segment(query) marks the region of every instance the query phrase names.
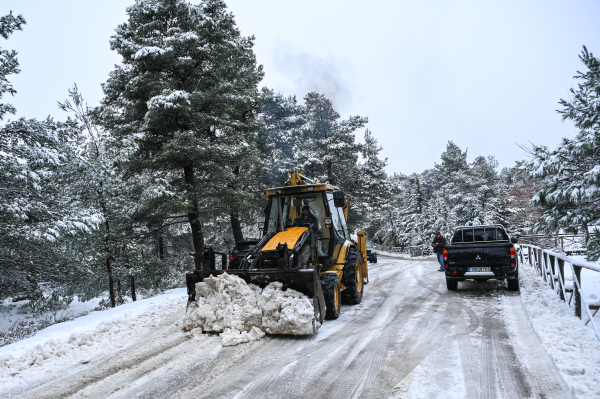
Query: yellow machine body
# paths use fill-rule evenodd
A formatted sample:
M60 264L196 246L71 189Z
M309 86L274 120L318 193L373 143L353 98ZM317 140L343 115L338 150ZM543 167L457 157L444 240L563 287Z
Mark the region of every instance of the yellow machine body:
M295 248L296 244L301 237L307 229L307 227L292 227L278 233L272 238L267 243L262 249L261 251L272 251L276 250L279 244L287 244L288 248Z

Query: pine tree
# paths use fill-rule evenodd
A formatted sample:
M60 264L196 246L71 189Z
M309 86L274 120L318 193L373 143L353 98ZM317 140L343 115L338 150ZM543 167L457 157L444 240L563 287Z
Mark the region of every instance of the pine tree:
M259 136L258 144L261 154L261 177L265 187L274 187L283 185L288 177L288 173L291 169L302 166L300 162L304 133L303 128L307 123L307 117L306 108L302 105L297 103L295 96L285 97L267 88L263 88L261 92L261 107L259 116L262 126Z
M13 74L17 74L20 72L17 57L17 52L14 50L6 50L0 48L0 99L2 99L6 93L13 95L17 93L7 78L8 75ZM15 30L22 30L23 26L26 22L22 15L14 16L11 11L9 14L0 17L0 35L6 40ZM0 120L2 120L6 114L15 114L16 110L10 103L0 103Z
M304 97L306 112L307 123L304 128L304 133L299 151L301 168L309 175L321 181L340 186L343 190L346 184L350 185L359 178L357 164L361 148L360 144L355 142L355 131L364 127L368 120L359 116L351 116L346 120L339 121L340 116L334 109L331 101L321 94L311 92Z
M62 165L66 162L69 143L78 135L78 128L73 122L57 123L50 119L43 121L21 119L7 124L0 129L0 210L0 275L0 297L25 294L32 299L43 299L43 287L50 288L64 283L71 264L68 251L62 243L66 236L89 230L94 227L94 216L75 208L67 206L57 181L62 171Z
M387 160L378 158L382 148L377 145L377 141L370 130L366 129L364 135L364 142L361 147L361 160L357 166L356 180L349 184L347 182L345 187L351 196L353 203L350 209L349 225L350 229L355 231L367 227L369 218L379 209L390 202L392 194L392 186L385 171Z
M228 196L237 195L237 190L221 182L236 180L229 165L236 164L253 151L253 141L260 124L252 116L258 97L257 85L263 75L262 68L258 67L252 50L254 37L243 38L236 26L233 15L227 12L225 3L220 0L205 0L194 6L182 0L138 0L127 9L128 22L119 26L111 41L111 48L123 56L123 65L117 66L104 86L105 96L100 114L101 124L116 137L134 139L138 147L134 155L135 169L166 173L173 179L169 182L177 192L170 212L187 214L195 252L200 255L204 247L203 222L231 211L231 206L222 207L222 200ZM196 267L201 267L201 260L196 256Z
M574 138L565 138L554 151L546 147L534 145L528 150L533 159L528 165L531 175L541 185L533 199L533 203L541 208L542 213L539 221L535 226L535 230L550 233L561 230L568 231L582 231L588 236L596 230L595 226L600 219L600 149L600 109L598 104L600 96L600 61L584 47L580 58L588 70L579 73L574 77L581 82L575 88L570 89L571 100L559 100L562 107L559 111L564 120L571 120L579 131ZM600 246L596 240L597 234L592 234L593 240L589 243L590 251L587 258L594 260L600 257L600 251L594 250Z

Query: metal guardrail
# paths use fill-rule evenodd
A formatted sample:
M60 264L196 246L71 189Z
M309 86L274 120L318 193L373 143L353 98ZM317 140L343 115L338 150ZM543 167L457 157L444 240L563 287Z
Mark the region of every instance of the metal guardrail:
M595 321L594 317L600 308L597 304L588 304L582 289L581 278L581 270L584 269L600 272L600 268L598 265L582 261L574 260L564 255L549 251L533 245L525 244L521 244L519 254L521 264L527 263L536 269L545 281L565 303L569 309L574 309L574 315L582 319L582 308L584 308L589 318L584 325L591 323L597 337L600 341L600 333ZM569 266L572 273L573 281L573 286L565 285L565 277L564 270L565 262Z
M399 247L385 246L378 244L372 243L373 247L377 250L383 251L391 253L404 254L414 257L419 256L428 255L427 251L421 245L417 246L409 246Z
M372 242L373 247L377 250L382 251L393 253L404 254L408 254L407 247L400 247L384 246L379 244L373 243Z
M550 236L539 234L533 235L524 235L519 237L519 241L524 244L538 246L550 246L554 243L554 248L560 248L562 252L582 254L586 252L586 248L576 249L569 249L565 250L565 244L576 244L580 241L583 241L586 237L582 234L555 234Z

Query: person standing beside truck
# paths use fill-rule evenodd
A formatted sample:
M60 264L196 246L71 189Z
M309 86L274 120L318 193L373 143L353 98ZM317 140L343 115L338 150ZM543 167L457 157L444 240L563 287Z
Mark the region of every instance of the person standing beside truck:
M439 231L435 233L435 237L432 243L433 249L436 254L438 262L440 263L440 267L439 271L444 271L444 268L443 253L447 243L446 239L442 236L440 232Z

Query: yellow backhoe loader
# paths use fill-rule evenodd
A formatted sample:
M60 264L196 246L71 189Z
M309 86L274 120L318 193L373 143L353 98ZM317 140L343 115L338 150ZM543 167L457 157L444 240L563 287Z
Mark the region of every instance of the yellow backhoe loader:
M187 273L186 278L189 301L195 300L195 285L211 275L218 275L225 272L236 275L247 282L263 287L274 281L282 282L284 290L290 288L307 295L313 302L316 322L322 323L323 319L335 319L339 317L341 304L359 304L362 299L364 285L368 283L368 273L365 232L358 232L356 241L352 241L346 222L348 216L349 200L338 187L325 183L314 182L302 175L301 170L291 170L286 186L267 189L268 201L264 223L259 223L263 238L240 263L238 269L228 269L224 253L222 267L217 269L213 251L206 249L203 269Z

